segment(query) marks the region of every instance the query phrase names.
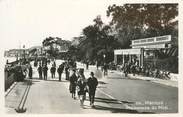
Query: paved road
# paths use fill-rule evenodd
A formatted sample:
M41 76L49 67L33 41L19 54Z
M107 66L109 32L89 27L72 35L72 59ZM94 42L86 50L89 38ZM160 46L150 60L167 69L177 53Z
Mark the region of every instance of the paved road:
M160 84L142 80L127 79L123 78L123 79L116 77L113 76L103 80L103 85L104 83L102 90L120 101L125 103L127 108L131 109L133 108L141 112L145 111L148 112L160 113L171 112L177 112L178 110L178 88L174 87L172 87Z
M74 100L71 97L68 90L69 82L67 81L58 82L58 75L56 79L51 79L48 73L49 78L48 81L38 80L38 75L35 68L34 71L34 79L32 80L32 84L29 91L28 96L26 100L25 106L27 109L26 113L40 113L47 114L45 113L55 114L59 114L66 113L71 114L71 113L75 114L84 113L173 113L177 112L178 108L178 88L159 84L146 81L142 80L138 80L130 79L123 78L117 74L111 72L108 77L99 79L99 84L96 95L96 99L95 108L89 108L88 96L84 109L80 107L79 101L78 99ZM9 98L13 93L12 91L6 98L6 106L10 108L12 103L9 103L11 98ZM96 71L94 66L89 69L84 71L87 78L90 71ZM22 92L23 90L15 87L13 92ZM85 67L81 64L78 64L78 67ZM63 61L57 61L57 65L61 63ZM16 105L19 102L17 97ZM63 74L63 80L64 78L65 74ZM18 93L21 94L23 93Z
M135 110L134 113L136 113L136 111L140 113L174 113L178 112L178 88L174 86L168 86L165 79L165 83L160 83L152 82L144 80L131 78L125 78L124 76L120 75L115 72L109 72L108 77L100 79L100 82L99 80L100 85L98 88L99 91L104 94L109 98L112 99L117 100L117 102L122 104L125 109ZM116 106L119 108L119 105L116 105L114 103L107 103L110 104L113 108ZM88 72L93 71L95 71L93 67L93 69L88 71ZM122 109L117 112L122 113ZM165 84L167 85L162 85Z

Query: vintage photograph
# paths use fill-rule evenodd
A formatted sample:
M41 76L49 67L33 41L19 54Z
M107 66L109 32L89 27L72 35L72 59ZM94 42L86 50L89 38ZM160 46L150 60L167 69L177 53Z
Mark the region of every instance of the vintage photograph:
M5 104L4 106L6 114L107 114L177 114L179 109L178 77L180 70L178 69L179 65L179 48L178 25L179 3L126 3L117 1L77 0L0 0L0 24L2 27L0 36L5 43L3 50L4 52L3 64L4 72L4 98Z

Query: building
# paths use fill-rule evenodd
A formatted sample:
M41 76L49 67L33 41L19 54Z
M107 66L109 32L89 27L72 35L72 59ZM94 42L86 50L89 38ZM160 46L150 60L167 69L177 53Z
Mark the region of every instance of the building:
M39 57L43 56L44 52L45 53L42 46L34 46L28 49L29 51L29 57Z
M166 36L161 36L148 38L133 40L132 39L131 49L122 49L114 50L114 62L117 64L124 64L126 62L137 62L135 63L139 66L144 66L144 63L145 59L153 59L157 57L155 51L158 50L163 49L163 51L167 51L169 47L170 49L171 47L171 35L164 35Z
M27 49L11 49L4 52L4 57L13 57L20 58L27 57L29 53L29 50Z

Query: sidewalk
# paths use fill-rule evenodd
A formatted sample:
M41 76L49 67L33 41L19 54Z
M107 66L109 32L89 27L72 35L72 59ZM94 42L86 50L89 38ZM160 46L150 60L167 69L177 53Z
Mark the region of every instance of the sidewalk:
M78 114L82 113L86 114L91 113L95 114L95 113L99 114L100 113L111 113L111 112L107 110L99 109L99 107L104 107L109 108L111 107L107 103L103 103L99 101L94 104L96 104L96 108L92 108L89 106L88 93L87 95L87 99L84 104L84 108L82 108L81 109L79 100L77 98L76 100L72 99L68 89L69 87L69 82L65 80L65 73L63 73L62 82L58 81L57 73L55 79L52 79L50 74L48 71L48 79L47 81L43 80L39 80L38 77L37 69L33 67L33 77L32 82L28 96L26 100L25 99L25 104L24 108L26 108L26 112L24 113L37 114ZM25 82L17 82L7 94L6 92L5 101L5 107L6 113L10 114L14 114L18 113L15 110L20 104L27 87L27 80L23 81ZM96 94L98 98L103 98L102 94L98 91Z
M135 76L132 75L134 74L128 74L128 78L132 79L136 79L148 81L161 84L174 87L178 87L178 81L174 80L165 80L157 78L152 77L148 77L140 75L135 74ZM119 76L117 77L125 78L124 74L122 72L118 71L114 70L116 71L112 70L113 71L108 71L114 74L117 74Z
M152 82L161 84L174 87L178 87L178 81L177 79L178 75L171 74L173 78L170 80L164 80L157 78L149 77L138 75L133 76L132 74L128 74L128 77L132 79L137 79L144 80ZM88 78L91 71L95 72L95 73L98 77L100 79L104 78L103 74L100 69L100 67L98 71L96 68L96 66L92 65L89 66L89 70L86 70L85 65L84 65L80 63L77 64L81 65L81 67L85 69L85 76ZM114 70L109 70L108 72L112 74L116 74L114 76L116 77L125 78L124 74L122 72ZM100 73L100 75L97 74ZM106 76L105 78L107 78Z

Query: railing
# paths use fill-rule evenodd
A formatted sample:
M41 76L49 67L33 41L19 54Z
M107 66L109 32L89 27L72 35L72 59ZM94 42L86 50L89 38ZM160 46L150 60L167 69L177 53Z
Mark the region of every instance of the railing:
M5 91L15 82L15 78L14 80L15 74L13 73L8 73L8 71L5 71Z
M4 74L5 82L4 80L5 86L5 91L16 81L23 81L26 76L26 66L24 65L20 65L22 66L15 64L11 64L11 66L5 66L4 71L5 76Z

